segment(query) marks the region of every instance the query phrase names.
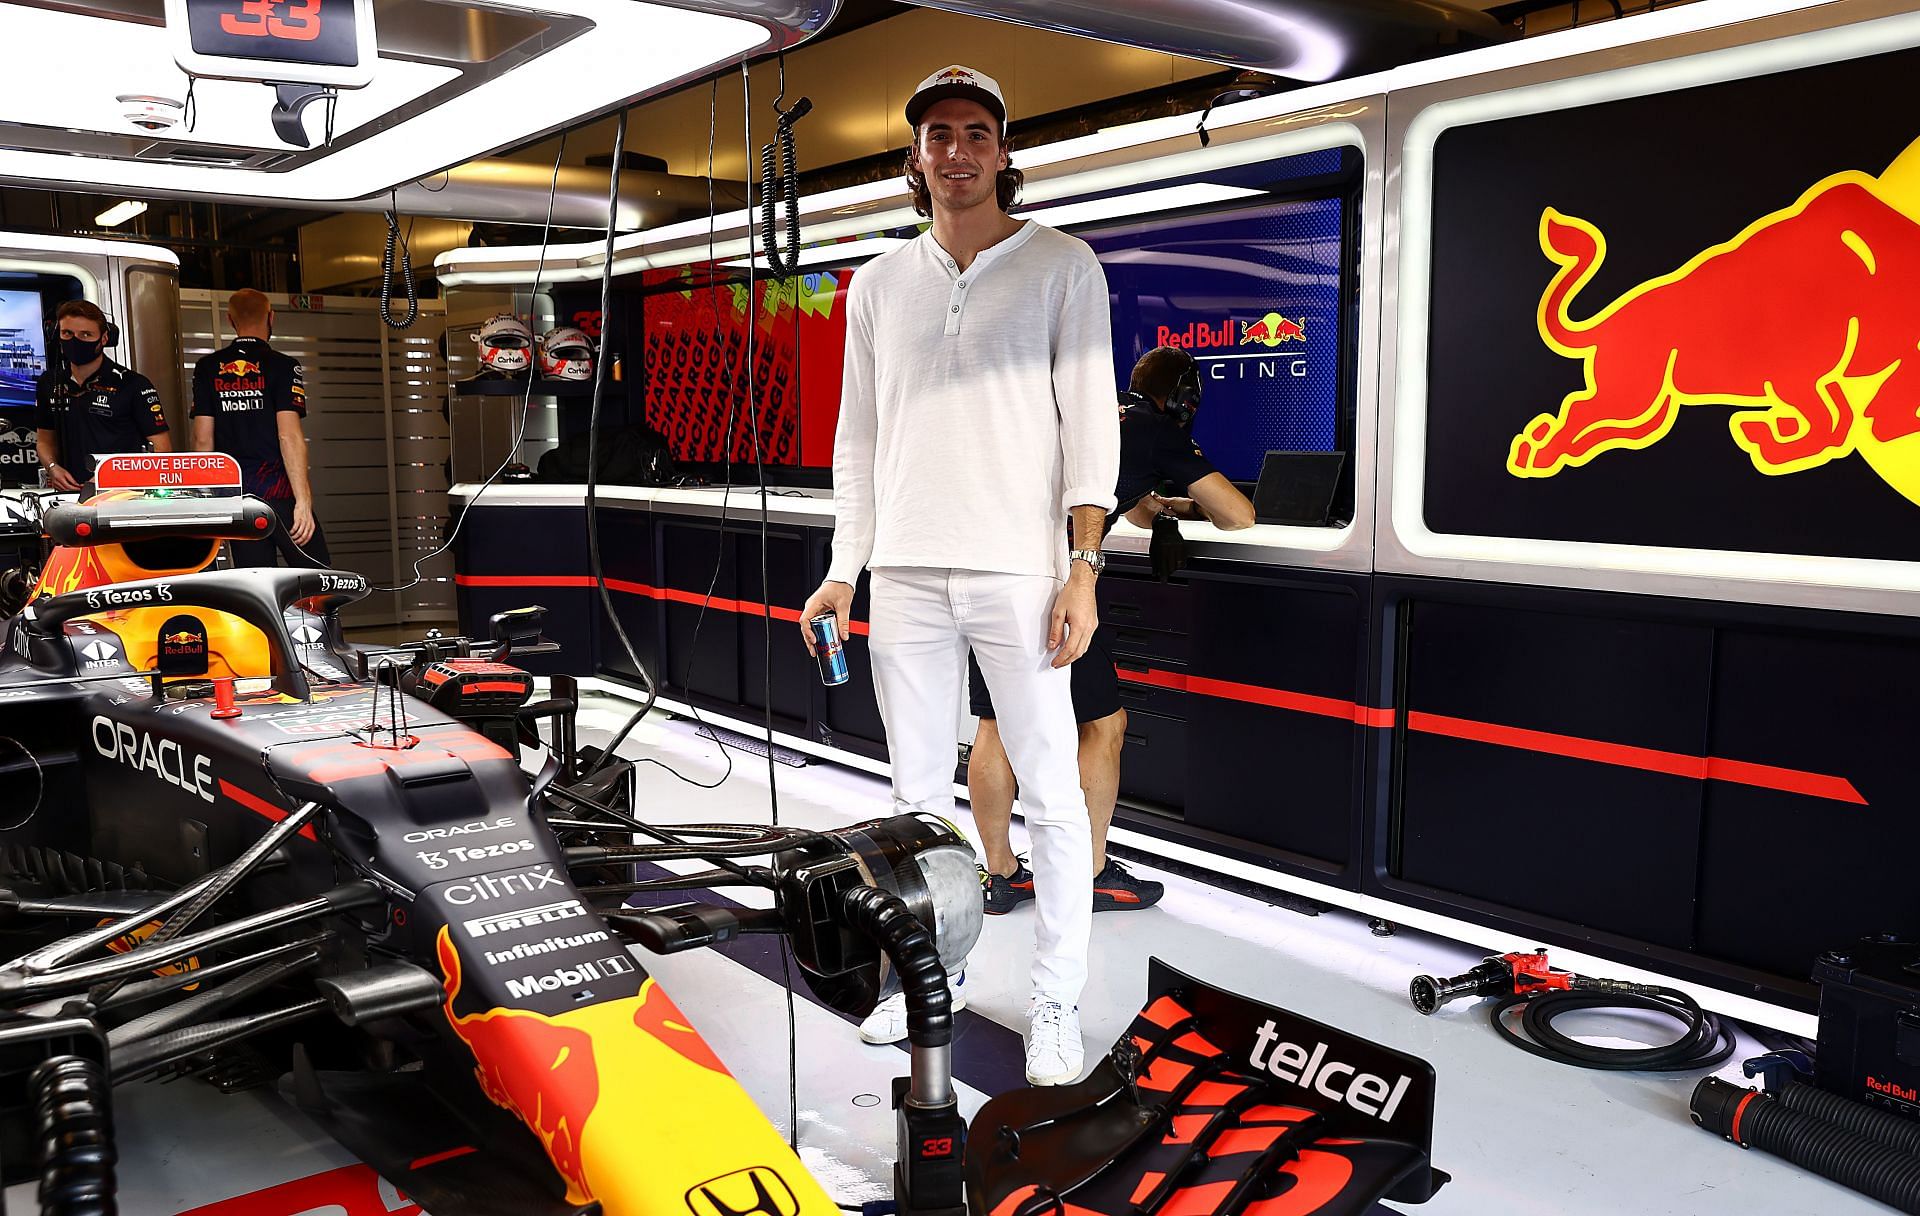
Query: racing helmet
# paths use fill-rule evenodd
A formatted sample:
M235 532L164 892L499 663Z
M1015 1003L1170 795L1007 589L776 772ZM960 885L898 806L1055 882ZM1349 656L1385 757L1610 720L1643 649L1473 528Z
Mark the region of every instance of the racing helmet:
M483 371L503 376L518 376L526 374L531 365L534 342L532 332L526 324L510 314L496 314L486 319L472 337L478 348L478 355Z
M538 350L538 371L543 378L571 381L587 381L592 380L594 352L591 341L583 331L573 326L558 326L548 331L541 337Z

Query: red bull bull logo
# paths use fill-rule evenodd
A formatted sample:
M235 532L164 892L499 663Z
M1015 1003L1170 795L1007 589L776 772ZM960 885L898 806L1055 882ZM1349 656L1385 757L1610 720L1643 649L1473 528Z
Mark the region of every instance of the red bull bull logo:
M454 1012L462 989L462 960L445 927L436 940L446 993L445 1013L454 1032L475 1056L477 1078L489 1099L518 1116L542 1143L567 1187L569 1203L598 1202L606 1216L624 1216L682 1210L695 1188L738 1177L756 1179L779 1199L769 1216L837 1216L837 1209L654 979L643 980L638 994L594 1003L552 1015L524 1009L497 1008L467 1015ZM716 1199L729 1206L741 1206L731 1184L714 1188Z
M1728 406L1731 439L1764 475L1788 475L1858 454L1901 495L1920 504L1920 443L1903 442L1920 431L1920 293L1920 145L1917 140L1878 177L1856 171L1839 172L1812 185L1791 205L1758 218L1725 242L1701 251L1676 270L1634 287L1582 320L1572 315L1573 301L1607 256L1605 238L1595 224L1546 208L1537 235L1542 251L1557 267L1538 304L1537 329L1550 350L1582 364L1584 386L1564 396L1556 412L1538 414L1512 439L1506 467L1516 477L1550 478L1610 451L1646 449L1668 435L1682 406Z
M1305 317L1296 320L1284 317L1276 312L1269 312L1255 322L1241 322L1240 345L1257 344L1273 349L1288 341L1305 342Z
M257 361L245 359L222 361L218 366L218 373L223 376L242 377L258 375L262 373L263 365Z
M180 631L175 633L161 634L161 640L165 643L177 646L191 646L201 644L204 640L202 635L187 631Z

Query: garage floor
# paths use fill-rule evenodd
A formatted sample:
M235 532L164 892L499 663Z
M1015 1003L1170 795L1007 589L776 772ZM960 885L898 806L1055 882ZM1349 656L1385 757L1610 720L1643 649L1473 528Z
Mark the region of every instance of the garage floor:
M1405 988L1415 973L1453 974L1477 962L1482 952L1411 931L1376 939L1362 917L1337 911L1311 917L1173 876L1166 897L1156 909L1096 916L1091 978L1081 1009L1089 1053L1111 1044L1141 1002L1147 957L1156 955L1195 975L1423 1057L1438 1070L1439 1094L1433 1161L1455 1178L1431 1203L1408 1211L1447 1214L1817 1214L1829 1216L1890 1210L1763 1154L1742 1151L1690 1126L1685 1107L1697 1073L1673 1078L1586 1072L1530 1057L1497 1040L1480 1009L1455 1006L1430 1019L1412 1013ZM136 1216L193 1212L197 1216L388 1216L420 1212L285 1104L259 1092L224 1098L200 1082L132 1086L119 1093L121 1212ZM794 998L800 1153L833 1196L847 1205L888 1198L894 1121L885 1101L890 1079L907 1069L903 1049L862 1045L848 1022L809 999L802 988ZM651 969L777 1126L790 1127L785 999L776 947L750 938L745 946L647 960ZM1021 1035L1033 914L1030 906L990 919L972 957L953 1058L963 1112L970 1115L989 1095L1023 1083ZM664 823L767 820L767 765L761 757L734 752L732 774L715 790L696 789L655 764L640 767L641 814ZM827 827L887 813L890 804L883 780L818 762L775 771L782 823ZM656 716L629 741L625 754L656 757L692 780L711 783L725 771L720 750L689 723ZM583 742L605 738L624 713L623 704L595 698L581 717ZM1562 1024L1601 1040L1630 1026L1593 1018ZM31 1187L15 1186L5 1195L9 1211L37 1211ZM1738 1061L1763 1049L1746 1039L1721 1075L1739 1080Z

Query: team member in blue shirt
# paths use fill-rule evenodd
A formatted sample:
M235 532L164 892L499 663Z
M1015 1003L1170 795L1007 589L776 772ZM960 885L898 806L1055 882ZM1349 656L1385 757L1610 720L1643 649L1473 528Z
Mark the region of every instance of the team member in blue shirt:
M228 300L228 319L236 339L197 361L193 380L192 438L195 451L221 451L233 456L241 466L244 491L262 499L275 511L281 526L269 540L231 543L236 566L271 566L277 550L289 566L329 566L327 543L313 515L303 421L307 408L303 365L269 346L274 312L264 292L242 288Z
M56 313L57 336L66 370L50 369L39 381L34 419L38 458L52 489L74 493L93 478L97 459L108 454L173 450L158 392L149 379L103 355L109 322L98 306L82 299L61 303Z

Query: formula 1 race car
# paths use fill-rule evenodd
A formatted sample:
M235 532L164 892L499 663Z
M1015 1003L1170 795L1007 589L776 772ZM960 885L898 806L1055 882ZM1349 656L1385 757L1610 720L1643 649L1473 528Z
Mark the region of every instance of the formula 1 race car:
M76 1202L112 1193L107 1085L164 1073L205 1073L228 1085L285 1076L292 1098L429 1211L484 1213L684 1211L691 1188L713 1183L716 1204L745 1210L754 1184L785 1186L782 1216L837 1210L623 942L678 948L739 930L793 932L815 979L839 1006L867 1010L888 981L883 951L837 915L847 889L870 891L874 923L914 912L964 952L980 923L971 851L942 825L905 818L838 835L722 824L671 836L633 820L627 763L574 750L571 700L530 703L535 681L507 660L538 640L539 610L505 614L493 638L367 649L344 641L337 612L370 591L363 576L331 570L211 569L223 539L258 539L276 523L260 500L176 485L239 480L226 457L210 478L197 456L112 458L94 499L47 507L40 521L52 546L26 607L7 624L0 687L0 911L11 945L0 979L0 1107L15 1115L5 1158L17 1174L27 1135L38 1144L43 1195ZM684 883L635 878L635 866L690 855L712 857L719 879L786 888L764 921L727 927L622 908L631 894ZM544 722L554 739L530 774L519 757ZM800 927L785 912L811 903L835 914ZM928 881L958 895L959 917L937 910ZM743 1198L715 1181L758 1169ZM776 866L742 867L732 856L777 855Z
M928 816L899 816L826 832L748 824L653 826L634 814L631 762L576 743L574 683L555 676L544 701L513 657L544 648L537 607L494 617L489 636L372 647L347 642L338 613L372 590L364 576L327 569L214 569L222 540L263 538L277 524L270 507L238 492L238 467L221 455L109 457L92 499L17 502L48 545L36 575L0 575L0 593L29 586L0 653L0 1098L0 1162L11 1181L38 1175L43 1213L114 1211L111 1087L140 1078L198 1076L227 1089L271 1084L421 1207L434 1213L826 1216L839 1210L626 945L669 954L756 932L784 934L815 997L856 1016L895 990L906 992L914 1076L897 1080L900 1211L984 1216L1361 1213L1381 1194L1418 1203L1446 1178L1428 1167L1434 1080L1425 1063L1159 970L1142 1017L1079 1086L998 1097L969 1130L959 1117L945 1058L952 1030L946 979L978 938L982 912L972 850L948 824ZM767 909L685 902L687 890L751 884L773 895ZM1318 1077L1260 1070L1278 1035L1314 1054ZM657 863L702 858L711 869L674 875ZM1285 1082L1305 1095L1279 1106L1270 1091Z

